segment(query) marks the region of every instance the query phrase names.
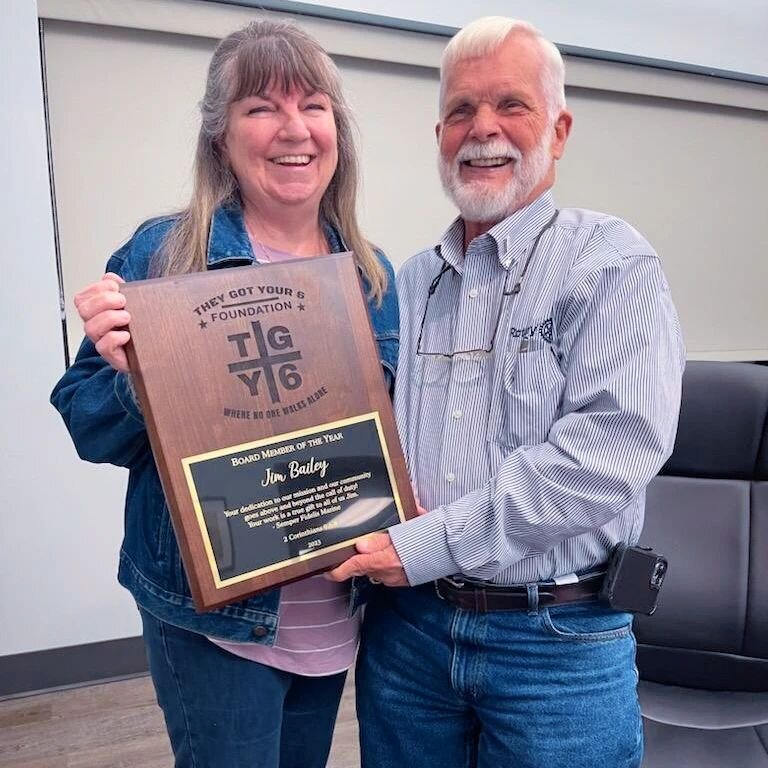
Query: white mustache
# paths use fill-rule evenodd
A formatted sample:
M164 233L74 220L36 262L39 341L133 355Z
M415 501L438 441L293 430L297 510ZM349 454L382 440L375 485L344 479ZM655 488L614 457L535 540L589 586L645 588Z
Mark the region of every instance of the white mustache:
M507 141L496 140L486 143L478 143L466 144L459 149L453 162L459 163L473 160L506 157L518 162L522 159L522 153L515 145Z

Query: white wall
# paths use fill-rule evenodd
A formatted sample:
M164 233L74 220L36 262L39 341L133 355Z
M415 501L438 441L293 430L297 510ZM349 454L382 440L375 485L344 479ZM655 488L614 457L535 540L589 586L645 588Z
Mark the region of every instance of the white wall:
M60 324L39 59L37 10L34 0L12 0L3 4L0 31L0 135L2 179L0 186L0 249L5 272L0 283L0 351L3 363L0 396L0 655L134 635L139 631L127 594L116 585L114 574L122 524L121 493L108 490L121 483L114 468L86 466L77 458L58 414L47 402L50 390L65 368ZM104 488L119 503L86 515L79 514L77 487Z
M646 57L768 77L768 47L765 40L768 29L768 2L762 0L673 0L546 0L396 0L333 0L329 3L321 0L303 0L295 5L339 8L356 13L364 13L456 28L480 16L501 15L524 19L539 27L546 36L559 44ZM293 3L281 2L278 6L289 8ZM274 3L254 3L269 7Z
M575 127L558 174L557 203L606 210L629 219L655 245L662 258L678 306L690 357L716 359L763 359L768 357L768 308L760 292L768 279L768 262L757 257L768 172L768 86L566 56L568 98L575 115ZM101 270L105 257L143 219L175 207L187 186L202 78L216 39L255 17L253 8L188 0L41 0L47 54L51 125L65 294L69 306L73 292ZM398 267L409 254L435 241L454 211L440 192L435 167L434 122L436 118L437 68L446 37L301 16L299 22L338 58L347 93L362 130L361 154L365 189L359 207L366 230ZM82 334L76 317L69 322L70 340L76 344ZM723 253L728 253L729 269L722 270Z

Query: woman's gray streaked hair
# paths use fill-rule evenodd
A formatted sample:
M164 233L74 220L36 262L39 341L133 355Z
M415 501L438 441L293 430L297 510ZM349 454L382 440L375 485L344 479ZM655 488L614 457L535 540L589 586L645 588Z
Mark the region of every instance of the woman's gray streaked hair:
M440 102L442 107L446 76L454 65L461 59L481 56L494 52L508 36L516 32L527 34L537 42L543 55L546 66L542 76L550 117L553 121L566 105L564 89L565 71L562 57L556 46L548 40L532 25L527 22L511 18L498 16L489 16L475 20L463 28L450 40L443 53L441 64L441 85Z
M320 214L323 219L337 228L356 258L371 287L371 293L379 301L386 287L387 276L372 247L360 232L356 212L359 172L351 114L342 92L339 73L331 58L314 38L290 22L258 20L229 35L219 43L210 62L205 93L201 105L201 123L196 150L193 190L190 202L169 234L162 249L162 262L157 271L164 275L205 270L211 216L220 205L238 194L238 186L222 148L230 104L251 95L263 95L271 86L286 91L296 88L326 94L330 99L337 128L338 156L337 168L321 201Z

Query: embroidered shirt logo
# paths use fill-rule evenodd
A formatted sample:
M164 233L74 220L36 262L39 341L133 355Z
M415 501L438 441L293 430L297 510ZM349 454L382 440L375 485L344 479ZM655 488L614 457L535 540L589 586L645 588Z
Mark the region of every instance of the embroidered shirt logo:
M553 340L553 319L550 317L537 324L521 328L511 328L511 336L514 338L522 337L524 339L531 340L538 335L547 343L551 344Z

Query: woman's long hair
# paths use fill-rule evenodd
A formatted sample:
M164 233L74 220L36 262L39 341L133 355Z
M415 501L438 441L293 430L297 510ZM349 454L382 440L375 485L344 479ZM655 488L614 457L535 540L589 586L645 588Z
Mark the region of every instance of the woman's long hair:
M190 202L165 240L158 269L161 276L205 270L210 226L213 214L219 206L238 195L238 185L222 150L229 108L232 103L251 95L262 94L271 86L286 91L296 88L326 94L330 99L337 128L338 162L336 170L320 203L320 217L338 229L356 258L370 286L371 296L380 301L387 285L387 276L371 245L361 234L356 213L359 171L350 111L342 93L338 70L329 56L312 37L290 22L255 21L224 38L217 47L210 62L205 95L201 105L201 125L196 149L193 190Z

